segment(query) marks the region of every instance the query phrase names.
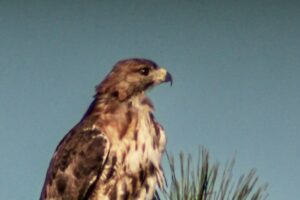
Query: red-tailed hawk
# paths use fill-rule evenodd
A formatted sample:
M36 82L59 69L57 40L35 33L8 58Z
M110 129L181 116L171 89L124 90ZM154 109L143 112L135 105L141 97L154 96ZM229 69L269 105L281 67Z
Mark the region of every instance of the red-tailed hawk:
M159 67L152 61L144 59L126 59L118 62L100 85L96 89L96 94L92 103L82 119L60 142L52 158L40 198L42 200L99 200L152 199L157 185L162 187L164 183L164 177L160 162L166 143L166 138L162 127L155 119L153 114L154 109L152 104L145 94L148 89L161 83L170 81L172 84L172 76L164 69Z

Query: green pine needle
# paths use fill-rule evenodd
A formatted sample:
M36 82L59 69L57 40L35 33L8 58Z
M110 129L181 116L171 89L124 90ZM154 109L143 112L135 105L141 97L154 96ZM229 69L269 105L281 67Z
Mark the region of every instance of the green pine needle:
M196 169L192 161L191 153L186 157L184 153L180 152L179 157L180 165L177 166L174 156L166 153L172 178L167 179L170 184L165 190L160 193L160 195L156 194L156 199L175 200L263 200L268 197L267 190L267 184L257 186L258 178L254 169L252 169L249 173L242 175L236 184L233 183L232 176L233 168L235 163L235 159L228 161L223 171L220 170L219 164L215 162L211 164L209 152L204 148L199 149L199 156L197 160ZM178 177L177 168L179 168L180 174Z

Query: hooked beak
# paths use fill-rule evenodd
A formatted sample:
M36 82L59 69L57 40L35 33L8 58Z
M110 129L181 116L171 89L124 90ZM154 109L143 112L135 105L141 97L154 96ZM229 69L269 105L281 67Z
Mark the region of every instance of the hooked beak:
M161 68L159 69L158 69L155 75L155 83L157 84L166 82L170 82L171 87L173 82L172 76L166 69L162 68Z
M171 87L173 83L173 79L172 76L168 71L165 79L165 82L170 82Z

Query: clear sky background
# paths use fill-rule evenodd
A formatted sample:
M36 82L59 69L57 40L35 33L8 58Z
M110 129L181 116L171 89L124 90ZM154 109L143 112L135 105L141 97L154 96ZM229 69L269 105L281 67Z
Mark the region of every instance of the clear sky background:
M81 0L55 1L31 1L0 0L0 194L0 199L25 200L38 199L52 153L60 140L82 116L92 99L95 85L99 83L110 70L112 65L120 59L131 57L144 57L152 59L169 70L173 74L174 82L173 87L164 84L149 93L156 107L156 116L166 129L169 151L176 153L182 150L196 154L199 145L203 145L209 149L213 158L222 164L236 154L235 176L256 167L261 183L269 182L269 199L275 200L292 199L299 199L300 159L300 1L279 0L223 1L202 0L196 1L157 1L85 1Z

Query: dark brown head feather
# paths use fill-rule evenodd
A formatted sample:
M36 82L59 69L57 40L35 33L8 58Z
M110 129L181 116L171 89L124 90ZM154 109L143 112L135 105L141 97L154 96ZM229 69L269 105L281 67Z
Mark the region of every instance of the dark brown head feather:
M139 72L142 68L147 67L152 70L159 69L156 63L150 60L146 59L133 58L131 59L122 60L116 63L110 73L106 77L104 81L96 88L97 95L100 96L106 95L107 97L116 98L121 101L123 101L133 95L134 93L144 91L153 83L150 77L143 77Z

